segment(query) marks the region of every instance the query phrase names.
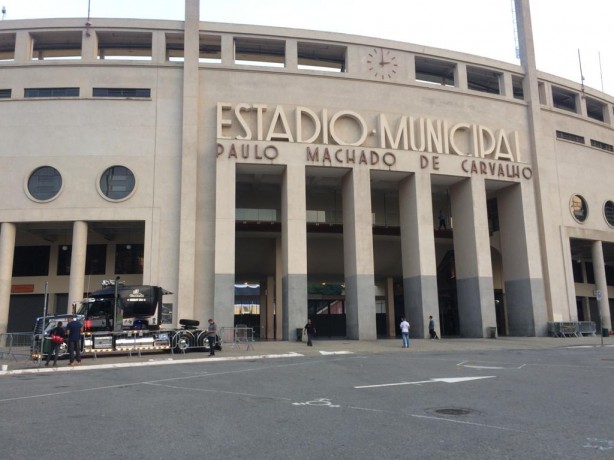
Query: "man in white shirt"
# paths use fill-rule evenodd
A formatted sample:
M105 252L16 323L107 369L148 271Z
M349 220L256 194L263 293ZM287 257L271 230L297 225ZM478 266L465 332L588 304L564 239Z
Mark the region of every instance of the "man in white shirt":
M409 333L410 325L406 320L404 316L402 316L400 326L403 342L402 348L409 348Z

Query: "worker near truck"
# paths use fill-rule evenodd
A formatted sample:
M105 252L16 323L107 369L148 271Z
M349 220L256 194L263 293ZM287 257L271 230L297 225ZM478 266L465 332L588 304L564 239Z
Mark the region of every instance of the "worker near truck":
M76 363L77 365L81 364L81 340L83 329L83 325L79 322L77 317L74 317L72 321L67 324L66 328L68 340L69 366L73 366L76 358Z
M53 366L56 366L60 347L63 341L59 341L59 339L54 340L55 336L59 337L64 339L66 332L65 327L64 329L63 324L60 320L55 327L50 332L51 341L50 339L50 349L47 354L45 366L49 366L50 359L52 354L54 359Z
M208 321L207 335L207 339L209 344L209 356L215 356L215 345L217 333L217 325L211 317Z

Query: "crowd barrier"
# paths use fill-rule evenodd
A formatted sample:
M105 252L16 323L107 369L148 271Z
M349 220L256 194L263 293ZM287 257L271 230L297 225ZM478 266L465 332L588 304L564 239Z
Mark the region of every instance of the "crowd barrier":
M33 333L2 333L0 336L0 359L8 359L16 361L19 359L30 359L32 351L32 345Z
M255 335L254 328L241 325L238 325L234 327L224 327L220 328L220 336L222 344L231 344L230 349L239 348L243 345L246 346L246 350L254 349Z
M548 335L554 337L570 337L595 336L596 334L596 323L591 321L579 321L573 322L548 322Z

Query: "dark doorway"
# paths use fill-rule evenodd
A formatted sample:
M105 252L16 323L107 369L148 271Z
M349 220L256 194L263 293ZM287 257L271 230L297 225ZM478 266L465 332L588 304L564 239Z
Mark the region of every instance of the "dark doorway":
M497 328L497 334L500 336L507 336L507 323L503 291L497 289L494 291L495 303L496 322Z
M450 250L446 253L438 267L437 274L438 295L439 305L439 318L442 338L444 336L460 336L460 331L456 281L454 252Z
M12 295L10 300L8 324L7 325L7 332L11 333L18 332L32 332L36 318L43 316L44 298L44 294L28 294L26 295Z

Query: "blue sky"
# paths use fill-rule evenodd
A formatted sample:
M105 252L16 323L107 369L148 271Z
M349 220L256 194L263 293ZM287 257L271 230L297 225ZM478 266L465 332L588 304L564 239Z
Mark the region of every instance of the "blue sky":
M383 38L459 51L516 63L514 32L512 13L512 0L439 0L432 2L421 0L230 0L201 0L201 21L268 25L330 31ZM611 44L610 24L614 17L614 0L531 0L531 7L538 68L543 71L580 82L579 49L586 85L614 95L614 48ZM91 17L121 17L183 20L185 0L90 0ZM88 0L0 0L0 4L6 7L5 20L35 18L68 17L87 17Z

